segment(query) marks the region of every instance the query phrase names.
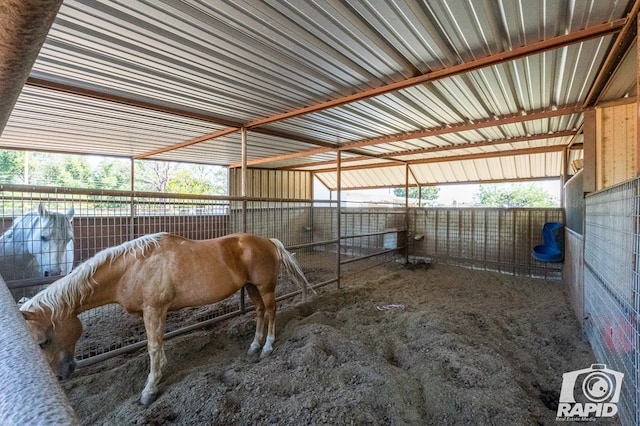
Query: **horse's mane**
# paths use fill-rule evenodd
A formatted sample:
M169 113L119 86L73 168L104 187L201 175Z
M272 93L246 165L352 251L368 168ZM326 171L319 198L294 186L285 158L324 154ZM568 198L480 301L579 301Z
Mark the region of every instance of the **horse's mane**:
M97 269L108 261L112 262L119 257L130 255L136 256L139 249L142 255L152 246L157 246L160 240L169 234L165 232L158 233L146 235L113 247L102 250L76 268L67 275L59 279L27 301L19 309L23 311L36 310L44 312L45 308L51 310L51 319L60 318L71 311L87 297L99 283L92 279Z
M30 212L16 218L15 218L10 228L3 233L0 237L0 241L8 241L12 240L19 241L26 241L25 233L33 228L35 222L41 217L38 212ZM64 230L70 234L71 239L73 239L73 227L69 225L69 220L65 214L57 212L47 212L46 216L42 217L43 220L47 220L52 222L51 228L56 231L60 230Z
M0 237L0 241L10 240L12 238L20 241L24 239L21 235L23 235L25 229L30 229L33 225L33 223L38 216L38 212L29 212L22 216L18 217L14 219L12 224Z

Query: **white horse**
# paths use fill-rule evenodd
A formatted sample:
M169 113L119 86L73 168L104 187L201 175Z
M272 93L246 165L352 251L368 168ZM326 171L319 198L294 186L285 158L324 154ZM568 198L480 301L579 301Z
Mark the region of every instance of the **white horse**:
M67 274L72 270L74 259L74 238L72 223L74 212L73 206L68 209L66 213L51 212L45 209L44 205L40 202L37 212L31 212L15 219L12 225L0 238L0 273L5 280L54 276Z

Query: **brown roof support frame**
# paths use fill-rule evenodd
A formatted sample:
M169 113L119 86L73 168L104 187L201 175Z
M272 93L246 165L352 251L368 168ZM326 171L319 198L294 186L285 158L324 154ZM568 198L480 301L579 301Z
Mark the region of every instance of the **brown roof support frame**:
M401 156L441 152L448 152L463 149L491 146L497 146L507 144L553 138L560 138L564 137L575 136L576 131L562 131L551 133L534 134L526 136L505 138L451 146L440 146L425 148L402 152ZM284 169L293 170L310 167L334 164L336 161L329 161L308 163L297 165L296 167L286 168ZM401 160L397 158L398 153L390 153L388 154L382 154L375 157L376 159L401 161L408 164L412 164L412 160ZM343 163L351 162L364 161L371 157L354 157L342 160Z
M513 114L495 119L490 119L479 121L472 123L462 123L441 128L423 129L411 132L406 132L379 138L367 139L346 143L341 146L338 150L347 150L385 143L397 142L411 139L415 139L489 127L493 127L507 124L579 113L583 111L582 107L578 105L570 105L560 107L555 109L538 111L523 115L521 114ZM329 152L336 149L329 149L317 148L306 151L261 159L248 162L248 165L255 165L273 161L281 160ZM393 153L392 157L403 155L410 155L417 152L412 151L406 151ZM235 163L228 166L231 168L239 167L240 164ZM464 145L465 148L473 147L473 144Z
M505 151L497 152L487 152L457 156L452 156L424 159L413 161L409 165L441 163L447 162L493 158L546 153L559 152L567 148L563 145L551 145L551 146L528 148ZM394 167L402 166L397 163L382 163L380 164L374 164L360 165L348 167L342 167L341 171L357 170L377 168ZM326 168L312 171L315 173L324 173L335 172L336 168Z
M349 95L325 102L249 122L244 125L248 128L252 128L303 115L367 99L440 79L449 77L494 65L502 62L536 54L571 44L580 42L618 32L627 26L629 21L635 15L631 14L627 17L610 23L593 26L583 30L517 48L511 51L504 52L454 66L376 88ZM372 142L372 139L348 143L338 149L350 149L380 143L405 140L411 138L400 135L394 135L387 138L380 138L380 142ZM271 161L275 159L269 157L250 164L257 164ZM564 112L568 114L581 111L577 106L575 111ZM493 125L499 125L495 121ZM416 131L417 134L424 131ZM229 167L237 167L236 164Z
M243 123L233 123L204 114L197 113L175 107L163 106L140 100L130 99L123 96L115 95L29 77L27 84L98 98L204 120L227 126L226 128L183 142L160 149L137 155L136 158L144 158L153 155L178 149L236 132L240 128L245 127L261 133L272 134L324 147L329 151L335 149L345 150L372 144L371 140L358 141L341 146L309 138L304 138L268 129L255 129L258 127L295 117L336 107L382 95L440 79L449 77L494 65L506 61L512 60L595 38L619 32L628 24L630 17L611 22L597 25L578 31L489 56L382 86L313 105ZM389 140L401 136L389 136ZM384 143L386 138L381 138L380 143Z
M503 52L449 67L441 70L429 72L421 75L372 89L345 96L332 100L287 112L251 121L245 124L246 128L251 128L268 124L286 119L324 110L367 99L433 81L491 66L499 63L524 57L561 47L567 45L615 33L621 30L630 18L624 18L613 22L597 25L575 32L517 48L507 52Z

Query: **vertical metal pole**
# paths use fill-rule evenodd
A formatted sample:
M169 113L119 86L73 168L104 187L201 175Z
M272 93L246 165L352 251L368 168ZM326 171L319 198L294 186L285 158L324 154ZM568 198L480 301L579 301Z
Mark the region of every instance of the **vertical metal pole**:
M241 127L241 160L242 164L241 169L241 186L242 208L242 232L247 232L247 198L246 200L247 192L247 131L246 127ZM240 310L245 313L246 307L246 291L244 287L240 293Z
M337 217L336 222L338 239L337 240L336 266L337 276L337 287L340 288L341 268L341 232L341 165L341 151L337 150L336 156L337 171L336 184L337 192L336 196L337 202Z
M244 126L240 131L241 137L241 174L240 197L246 197L247 193L247 130Z
M127 239L131 239L135 238L135 217L136 213L135 202L135 161L133 157L130 160L130 214L129 235Z
M409 203L408 199L409 183L409 178L410 174L409 163L405 163L405 191L406 195L405 202L405 212L404 219L405 235L404 248L405 256L404 263L407 264L409 263L409 240L408 236L409 232ZM418 184L418 192L420 193L420 187ZM420 206L420 194L418 200ZM401 241L397 241L398 246Z
M564 206L564 186L567 180L567 174L568 162L570 153L569 149L565 147L563 150L562 165L562 170L560 178L560 195L559 199L560 207L563 208Z
M315 197L314 185L315 179L315 174L311 171L310 178L308 198L310 199L310 221L309 225L311 228L309 237L307 241L309 242L313 242L315 233L315 205L314 201Z
M409 195L408 193L409 189L409 167L408 163L405 163L405 208L408 208L409 204Z

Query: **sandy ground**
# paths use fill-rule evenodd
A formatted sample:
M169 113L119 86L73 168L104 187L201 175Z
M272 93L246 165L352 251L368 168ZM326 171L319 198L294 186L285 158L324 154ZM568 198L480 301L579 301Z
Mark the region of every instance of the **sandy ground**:
M556 424L556 410L563 372L589 367L595 360L568 305L563 284L441 265L403 266L395 262L359 273L344 281L340 290L332 283L306 302L284 303L278 308L276 348L270 357L254 364L244 355L253 337L254 317L252 313L165 342L168 364L157 401L145 409L138 402L149 368L146 349L80 369L62 385L83 424L134 425L267 425L329 425Z

